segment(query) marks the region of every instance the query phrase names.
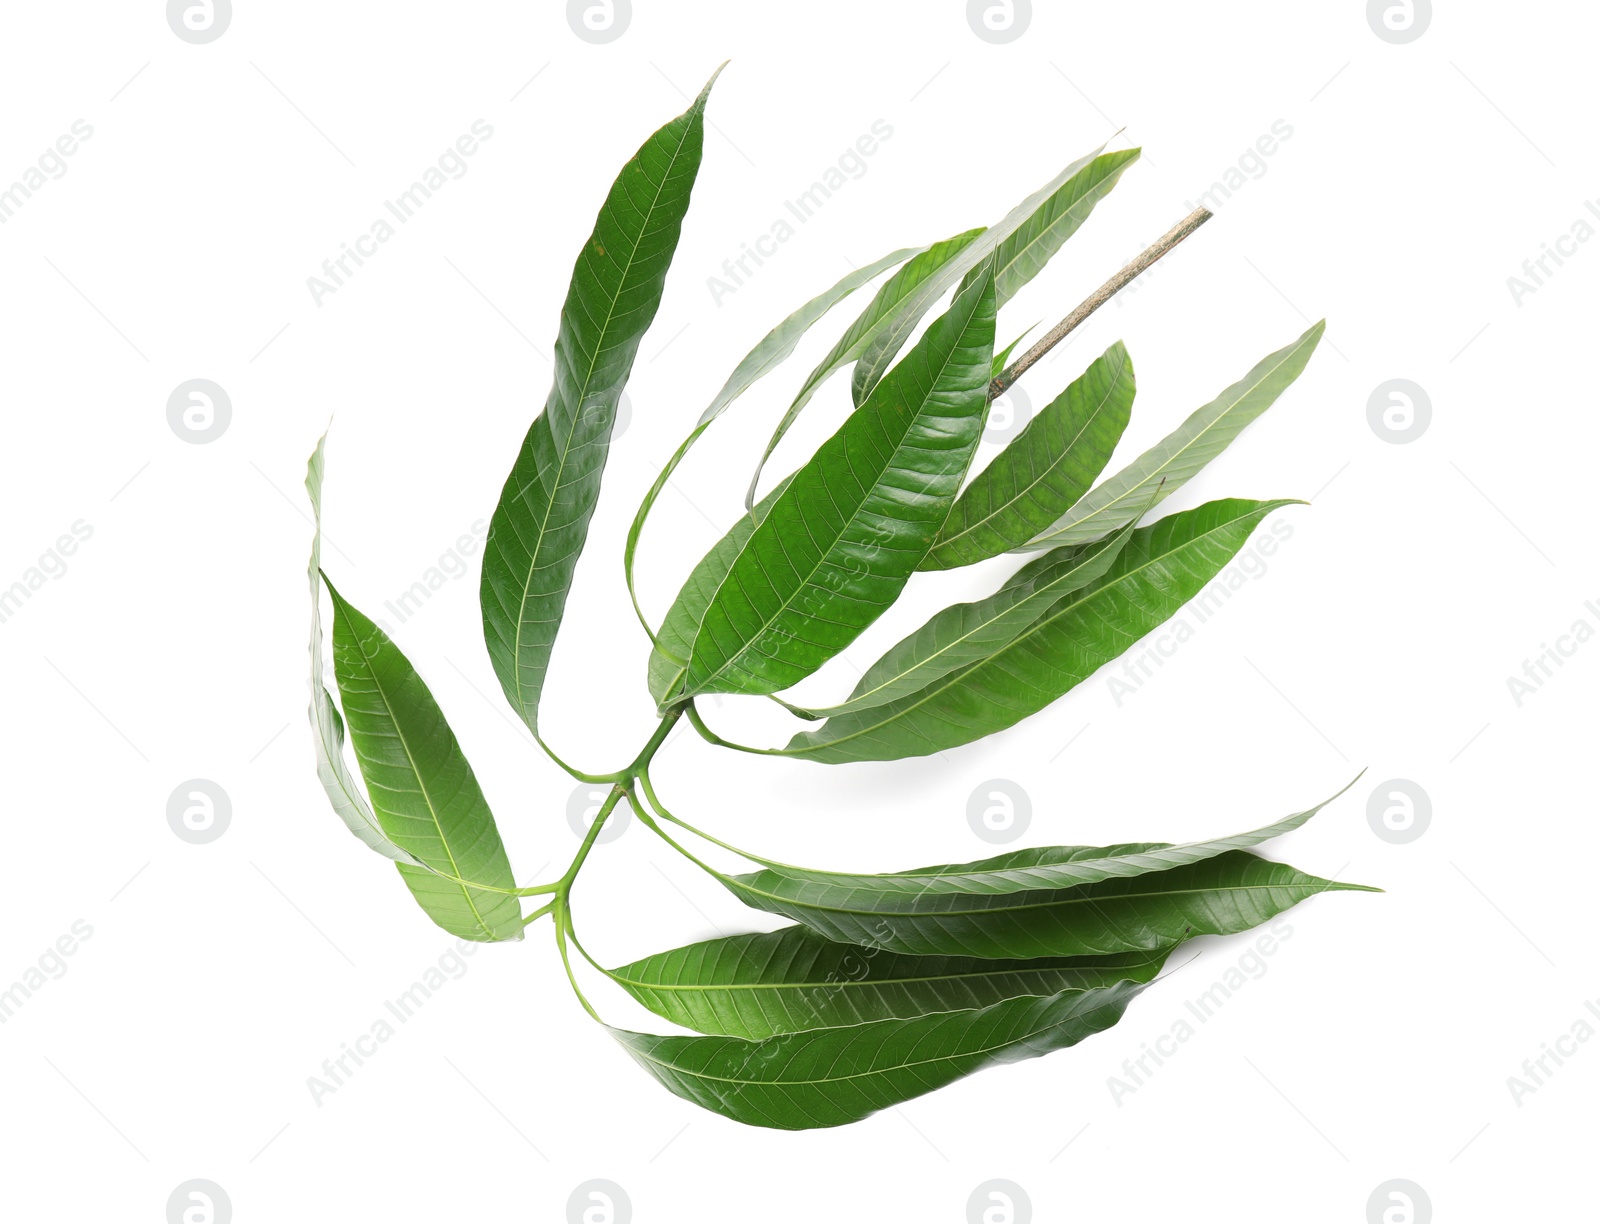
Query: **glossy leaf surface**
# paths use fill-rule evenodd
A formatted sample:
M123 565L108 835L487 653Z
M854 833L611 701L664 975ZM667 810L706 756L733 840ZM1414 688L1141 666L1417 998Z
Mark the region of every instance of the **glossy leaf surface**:
M1167 953L1132 953L1109 957L1049 958L1016 961L961 957L917 957L832 942L799 925L773 932L725 937L663 952L611 971L608 975L647 1008L673 1022L702 1033L758 1039L776 1034L983 1007L1012 997L1105 987L1123 980L1146 982L1157 973Z
M1164 622L1201 591L1236 554L1265 515L1289 502L1222 500L1171 516L1134 531L1109 570L1100 579L1060 600L1023 631L986 658L947 675L909 696L830 719L820 728L795 735L785 753L831 763L917 756L961 745L1010 726L1050 704Z
M611 189L575 265L554 350L555 377L547 403L528 431L492 518L484 552L480 593L486 646L508 701L537 734L538 708L553 647L598 497L617 406L642 339L657 311L701 159L708 84L689 110L654 133L622 170Z
M1017 548L1051 527L1087 492L1106 466L1129 420L1135 395L1134 367L1120 340L1093 362L1063 393L1036 414L996 458L976 476L959 497L922 569L944 569L971 564ZM1136 519L1139 502L1121 501L1125 521Z
M839 652L892 603L926 553L949 510L981 435L994 337L994 280L979 278L927 332L889 380L800 469L740 550L701 618L683 680L669 700L713 692L772 693L791 686Z
M1250 929L1319 892L1364 889L1315 877L1237 849L1180 866L1066 888L1047 888L992 894L959 891L936 894L917 904L903 893L898 907L884 907L882 894L839 904L830 893L825 904L796 900L748 882L752 877L734 877L724 882L746 904L799 921L826 938L911 954L1014 958L1094 955L1163 948L1196 934L1227 934ZM1012 858L1012 870L1040 870L1067 864L1034 861L1050 857L1047 852L1025 851ZM1156 853L1162 846L1134 845L1113 848L1122 856Z
M634 558L645 521L661 491L698 438L743 393L786 360L813 325L841 300L886 270L919 253L916 248L896 251L863 268L858 268L815 297L772 329L742 360L700 418L692 432L669 459L645 497L630 528L625 548L624 563L628 588L637 605L633 572Z
M886 652L864 672L848 700L838 705L812 709L791 708L806 717L819 720L876 707L919 691L940 678L989 657L1016 637L1063 597L1095 581L1108 571L1134 529L1131 523L1118 534L1090 544L1053 550L1020 569L996 593L984 599L948 606Z
M753 1042L735 1037L661 1036L611 1029L613 1034L643 1068L676 1095L707 1109L747 1124L794 1130L842 1125L923 1094L989 1066L1039 1056L1072 1045L1113 1025L1145 985L1127 980L1104 988L1010 999L980 1009L942 1012L913 1019L894 1019L780 1035Z

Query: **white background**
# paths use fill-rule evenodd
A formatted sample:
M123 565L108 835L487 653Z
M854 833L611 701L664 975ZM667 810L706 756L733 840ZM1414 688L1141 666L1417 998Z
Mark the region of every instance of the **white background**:
M171 1189L191 1177L222 1185L239 1221L563 1220L572 1187L592 1177L622 1185L638 1221L964 1220L974 1186L1001 1177L1023 1187L1035 1218L1352 1221L1389 1178L1423 1186L1438 1221L1579 1218L1600 1049L1593 1041L1518 1105L1506 1083L1600 996L1591 925L1595 643L1517 705L1506 681L1600 600L1586 495L1596 443L1592 348L1600 243L1587 244L1518 305L1506 284L1599 193L1588 6L1449 5L1407 46L1377 38L1360 3L1042 4L1014 43L978 39L959 3L684 4L640 0L619 41L581 42L558 4L240 3L220 40L191 46L149 1L8 6L0 49L0 181L11 182L81 118L94 134L0 229L6 343L0 587L22 578L78 519L94 534L0 629L9 828L0 982L18 980L79 919L94 932L0 1029L8 1210L18 1219L162 1221ZM485 948L339 1090L315 1104L306 1082L452 946L330 812L313 774L306 708L304 461L331 417L325 561L349 597L389 623L446 708L495 806L520 878L549 878L572 853L568 778L537 755L504 706L480 639L476 556L403 626L382 609L490 513L518 442L549 387L549 350L573 257L616 170L730 56L710 105L704 165L662 310L643 345L545 700L552 741L588 769L615 769L650 733L645 640L622 596L620 542L639 495L746 348L851 264L995 219L1069 160L1110 137L1149 150L1064 252L1003 314L1002 337L1058 316L1180 216L1280 119L1294 131L1200 233L1024 382L1040 404L1120 336L1139 365L1140 395L1119 463L1320 316L1328 337L1302 380L1171 508L1225 495L1309 497L1270 566L1120 702L1101 675L1013 731L935 759L832 768L729 754L682 735L659 758L663 798L709 830L784 861L878 870L992 854L967 825L966 798L986 779L1014 779L1033 801L1024 844L1194 838L1262 825L1368 775L1274 855L1388 891L1320 897L1290 912L1293 938L1149 1080L1118 1103L1107 1082L1249 950L1251 937L1202 941L1200 959L1144 995L1121 1025L1068 1052L984 1073L848 1128L795 1135L741 1127L675 1099L646 1078L572 1000L544 923L524 943ZM591 858L576 909L589 948L610 962L762 922L635 825ZM736 511L749 466L785 402L863 294L713 429L662 500L640 575L652 616ZM353 279L317 305L306 281L480 118L494 137ZM792 240L719 306L705 283L880 118L894 134ZM940 604L992 586L991 570L925 577L850 653L861 664ZM188 778L212 779L232 798L232 825L212 844L188 845L167 827L167 796ZM167 395L193 377L225 387L234 417L218 441L193 446L167 426ZM1381 840L1366 819L1375 784L1409 778L1431 797L1432 825L1409 845ZM1396 446L1368 426L1368 395L1394 377L1426 389L1433 420L1419 440ZM847 379L833 381L782 455L790 466L842 418ZM782 741L766 702L727 703L708 717L736 739ZM619 1024L652 1022L599 982L590 995ZM805 691L842 697L854 675L839 663Z

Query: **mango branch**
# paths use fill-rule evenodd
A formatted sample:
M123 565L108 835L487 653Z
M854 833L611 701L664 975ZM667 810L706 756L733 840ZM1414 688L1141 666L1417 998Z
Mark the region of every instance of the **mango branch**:
M1213 216L1209 210L1198 208L1170 229L1153 244L1106 281L1026 352L991 381L989 392L990 399L998 398L1047 353L1124 287L1152 266Z

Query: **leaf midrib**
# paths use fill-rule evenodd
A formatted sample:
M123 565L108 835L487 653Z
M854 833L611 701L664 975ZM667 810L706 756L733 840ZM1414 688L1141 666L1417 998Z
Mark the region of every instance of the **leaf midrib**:
M801 594L810 589L812 581L833 555L839 543L861 512L864 500L848 515L828 546L820 551L817 561L788 597L781 601L776 611L765 619L755 631L745 635L745 643L713 672L696 683L697 691L704 692L707 684L714 683L751 650L756 642L768 632L773 624L797 602ZM955 340L937 372L929 379L928 386L915 412L908 415L906 426L887 461L867 494L869 498L884 473L890 470L926 409L936 387L964 349L961 341L982 306L984 294L975 295L973 308L962 324ZM704 630L705 617L715 607L738 564L771 514L754 530L709 600L696 635L696 645Z

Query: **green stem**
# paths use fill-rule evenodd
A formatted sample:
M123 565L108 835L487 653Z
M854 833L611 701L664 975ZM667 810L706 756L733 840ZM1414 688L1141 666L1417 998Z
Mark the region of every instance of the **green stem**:
M689 721L702 738L717 746L758 755L790 755L785 749L764 749L739 744L723 739L707 727L692 701L682 708Z
M644 796L656 815L713 844L751 861L765 866L795 870L807 870L746 851L707 833L668 811L658 798L647 770L640 772L639 780Z
M543 752L560 768L578 781L587 783L601 784L619 781L623 776L621 772L606 774L592 774L576 769L557 755L534 728L532 732L536 742Z
M564 897L556 903L555 916L555 930L558 949L570 984L581 1005L596 1022L603 1023L598 1013L584 995L573 973L566 942L571 932L571 920L570 913Z

